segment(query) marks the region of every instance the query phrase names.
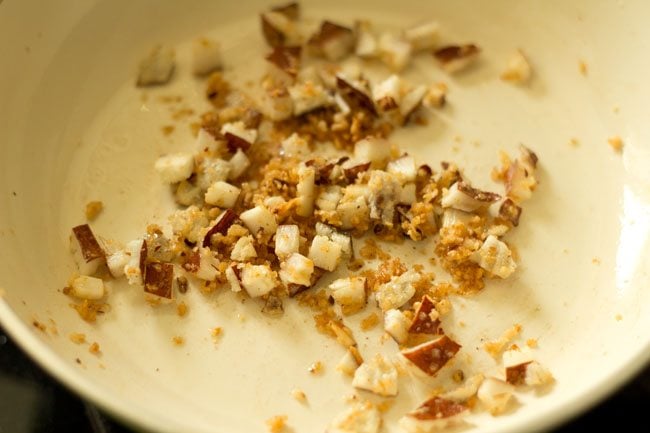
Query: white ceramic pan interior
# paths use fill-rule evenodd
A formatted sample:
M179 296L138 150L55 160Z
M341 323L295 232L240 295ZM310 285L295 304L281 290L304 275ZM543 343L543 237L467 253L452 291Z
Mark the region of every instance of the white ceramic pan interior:
M164 152L187 150L194 144L187 118L167 138L160 133L161 126L171 123L170 107L156 102L161 95L184 94L184 105L199 113L209 107L203 99L203 83L190 77L187 44L195 35L210 35L221 41L228 75L240 83L261 73L266 47L259 33L258 13L269 5L261 1L80 1L52 2L3 0L0 9L0 322L23 348L60 381L129 424L153 431L262 432L269 417L285 413L294 432L320 432L345 405L343 397L353 392L349 382L334 367L344 350L314 330L310 313L289 302L284 317L273 320L261 314L258 302L244 302L225 290L207 297L194 289L184 296L190 313L181 319L173 306L152 308L134 288L110 283L110 311L92 326L82 321L61 291L75 268L67 247L70 227L84 222L83 207L89 200L102 200L106 209L93 225L97 233L124 242L139 236L149 222L164 222L173 205L168 191L153 172L153 161ZM640 370L650 355L650 244L650 132L647 115L650 35L647 24L650 6L646 1L399 1L303 1L305 16L315 21L327 17L351 24L355 18L370 18L381 27L397 29L430 17L439 21L445 42L477 42L483 49L480 65L457 78L449 78L428 58L416 61L408 76L448 82L450 103L424 128L403 130L391 140L433 165L444 159L459 161L475 184L490 187L489 169L498 163L498 149L513 152L520 142L535 150L541 161L540 184L512 238L520 253L520 267L513 279L491 283L477 296L457 300L445 328L469 344L462 349L474 357L474 366L489 368L491 360L481 350L482 341L494 339L515 322L523 325L522 338L538 339L537 358L552 370L557 382L547 393L521 393L518 407L502 417L481 415L470 418L477 432L510 432L548 428L590 406ZM170 86L149 91L146 100L134 85L136 64L152 45L161 42L176 48L179 66ZM514 49L525 49L535 70L532 82L522 89L497 79ZM422 401L423 391L403 385L398 398L385 415L384 432L396 432L395 419ZM394 351L391 340L378 348L379 329L360 341L362 352ZM76 331L101 344L100 358L67 337ZM404 257L412 263L427 261L420 246ZM309 403L304 406L290 396L292 388L304 389ZM306 371L315 360L324 363L324 374L315 377ZM619 135L625 146L620 155L606 141ZM215 344L209 330L222 326L223 336ZM187 341L181 348L171 343L175 335ZM587 74L580 73L580 61L588 66ZM33 326L34 320L45 326L44 332ZM351 319L353 329L362 317Z

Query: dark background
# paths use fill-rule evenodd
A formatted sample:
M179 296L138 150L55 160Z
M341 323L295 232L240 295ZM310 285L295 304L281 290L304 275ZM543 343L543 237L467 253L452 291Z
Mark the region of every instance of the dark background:
M22 353L0 328L0 433L76 432L130 433L130 431L114 422L94 408L69 392L53 380ZM649 423L647 411L650 403L650 366L644 372L613 396L586 414L557 430L556 433L599 431L606 425L611 425L612 421L626 427L626 431L647 431Z

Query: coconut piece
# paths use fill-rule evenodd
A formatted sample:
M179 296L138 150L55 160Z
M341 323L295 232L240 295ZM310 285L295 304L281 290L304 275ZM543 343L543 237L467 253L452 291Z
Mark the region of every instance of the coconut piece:
M358 164L348 168L343 168L343 172L344 176L349 183L355 183L356 180L359 174L363 173L369 170L371 165L371 161L370 162Z
M445 429L456 423L458 423L469 407L451 400L436 396L431 398L423 403L416 409L408 413L398 421L401 428L407 433L420 433L436 431Z
M463 45L451 45L443 47L434 51L434 56L439 62L444 70L450 73L456 73L469 67L477 58L480 52L480 48L473 44L467 44Z
M537 155L525 146L519 145L520 157L511 163L506 169L505 176L506 195L516 203L520 203L530 198L537 185L537 180L535 177L535 172L538 161Z
M399 204L410 205L414 204L417 200L417 189L415 183L408 183L410 184L403 185L400 191L398 199Z
M192 71L195 76L204 76L209 74L222 68L222 60L219 43L205 37L196 38L192 43Z
M213 183L220 181L225 181L230 177L230 173L232 168L229 162L218 158L205 158L201 163L201 167L197 169L196 184L202 191L206 191Z
M370 402L365 401L356 403L337 416L327 428L325 433L379 433L382 420L380 411Z
M399 107L401 115L405 123L409 120L412 115L416 110L422 106L423 99L427 93L427 88L423 84L412 89L403 96Z
M345 354L339 361L336 366L336 370L344 374L349 376L353 376L359 365L356 359L353 355L350 350L347 350Z
M513 397L514 390L513 386L503 381L493 377L488 377L483 381L478 390L477 395L478 399L483 403L491 414L495 416L504 413L507 409L508 405Z
M334 271L340 262L342 255L342 246L326 237L327 236L316 235L313 239L309 251L308 257L313 261L315 265L322 269L329 271Z
M74 296L81 299L96 300L101 299L105 293L104 283L101 279L83 275L74 279L71 284L72 294Z
M434 21L428 21L409 28L404 31L403 34L404 39L410 43L414 52L433 49L438 42L439 34L439 24Z
M384 330L399 344L404 344L408 338L408 331L410 324L410 320L400 311L396 309L390 309L384 313Z
M506 198L499 208L498 214L500 218L507 221L514 226L518 226L520 217L522 212L522 208L513 202L510 198Z
M181 181L178 185L174 193L174 198L177 203L183 206L189 206L194 204L198 204L201 200L203 195L203 192L200 187L191 183L187 181Z
M220 133L225 137L229 151L234 154L238 148L244 151L249 149L251 145L255 143L258 134L256 130L247 128L243 121L236 121L238 122L227 123L222 126Z
M205 201L207 204L217 206L221 208L230 208L234 207L241 192L240 188L238 188L226 182L218 181L209 187L205 195Z
M366 278L355 276L353 277L343 278L336 280L329 285L329 290L332 297L336 303L345 309L352 310L356 310L361 308L365 305L366 299L365 287L366 285Z
M398 177L402 184L403 183L414 182L416 178L417 174L417 169L414 157L410 155L406 154L395 160L389 162L386 169L388 173L392 174Z
M554 378L549 371L534 360L529 350L516 348L505 351L502 356L503 363L505 372L506 382L515 386L519 385L538 386L546 385L553 382Z
M217 154L221 153L224 149L225 142L217 139L214 135L202 127L198 132L196 140L195 148L197 152L212 152Z
M298 83L288 88L288 91L293 103L293 112L294 116L298 116L316 109L328 106L333 104L334 100L330 94L319 84L318 85L310 81L303 83Z
M402 355L429 376L433 376L451 360L462 347L445 335L437 339L426 342L414 347L407 349L401 351Z
M144 290L146 294L148 294L167 299L172 299L173 295L174 267L172 263L161 263L155 262L153 263L147 263L146 266L144 284Z
M311 277L314 271L314 264L312 260L296 252L288 256L286 260L281 263L281 270L279 275L284 285L295 284L308 287L311 286Z
M230 227L238 217L236 213L230 209L226 209L224 212L219 215L218 219L213 227L208 230L204 236L202 246L205 247L210 247L212 242L212 235L219 233L225 236L227 232Z
M238 239L233 248L230 256L231 260L244 261L257 257L257 253L254 244L254 238L250 235L242 236L242 237Z
M371 24L366 21L357 21L355 24L356 41L355 54L360 57L365 58L372 58L377 56L378 52L378 43L376 38L372 31Z
M191 252L187 257L183 267L185 270L193 274L198 278L207 281L213 281L217 277L219 261L218 261L209 248L200 248Z
M297 42L299 36L297 33L295 23L299 18L300 12L300 7L298 3L289 3L289 4L273 8L268 12L261 14L261 24L263 35L268 44L274 47L285 45L287 43Z
M238 274L240 273L240 271L233 262L225 271L225 275L226 279L230 286L232 292L240 292L242 289Z
M188 179L192 174L194 167L194 158L192 154L188 153L176 153L174 154L166 155L159 158L155 163L154 168L159 174L163 182L171 184L179 182Z
M249 159L245 153L241 148L238 148L235 153L232 157L228 162L230 166L230 170L228 176L228 180L233 180L238 178L244 174L246 170L250 167L251 163Z
M407 40L400 36L388 33L385 33L380 36L378 45L379 55L380 59L390 68L395 71L401 71L409 64L412 53L412 46Z
M370 214L370 219L380 220L383 225L391 227L395 218L395 207L398 203L401 192L401 186L396 176L381 170L372 170L367 184L371 193L369 198Z
M124 249L119 249L114 251L106 256L107 265L110 273L114 278L118 278L124 275L124 268L129 261L130 257Z
M260 231L270 235L274 234L277 229L277 222L275 216L264 206L260 205L241 213L240 218L244 224L252 233L256 234Z
M462 225L466 225L472 221L475 217L475 215L471 213L452 208L446 208L443 213L441 220L441 224L443 228L451 227L458 224Z
M331 185L322 189L316 201L316 205L318 209L329 211L334 211L342 197L342 188L337 185Z
M391 277L391 280L383 284L378 287L375 295L378 305L383 311L399 308L411 299L415 293L415 289L413 285L421 276L413 270L409 270L401 275Z
M251 297L259 297L267 294L278 285L277 274L267 265L254 265L247 263L242 266L240 280L242 286Z
M445 208L451 207L457 209L468 212L472 212L482 207L488 206L501 198L498 194L479 190L471 187L469 184L461 180L454 183L443 196L440 204Z
M381 354L377 354L369 361L362 363L355 372L352 384L355 388L369 391L382 396L393 396L397 395L398 386L397 377L397 371L394 365Z
M294 133L285 139L281 143L282 147L281 150L281 154L285 156L292 157L305 157L310 154L310 150L308 142L304 139L297 133Z
M272 121L281 121L290 118L293 114L293 101L286 87L282 86L274 86L266 89L262 97L262 106L265 113Z
M437 334L440 325L439 316L432 299L428 296L424 295L418 307L416 308L413 320L408 330L409 333L433 334Z
M150 52L141 62L139 66L139 70L136 85L141 87L166 84L170 80L174 70L175 65L174 60L174 52L172 49L157 45Z
M300 239L299 227L296 225L279 225L275 234L275 253L278 258L283 259L299 251Z
M372 115L377 115L377 111L367 86L364 82L357 80L353 80L342 74L336 74L336 86L340 94L347 104L354 108L358 108L368 110Z
M348 55L353 51L355 43L355 39L353 30L349 28L326 20L322 22L319 30L309 38L308 44L315 54L323 57L331 61L339 61Z
M373 87L373 98L377 104L383 111L387 111L398 108L401 100L401 93L402 81L399 76L393 74Z
M387 159L390 157L390 144L385 139L373 137L368 137L355 143L354 150L354 158L359 161L370 162L376 165L380 165Z
M83 224L72 228L72 233L70 237L70 247L76 264L80 273L84 275L92 275L97 271L100 265L106 261L106 255L88 224Z
M495 275L501 278L506 278L514 272L517 266L515 261L513 260L511 251L505 243L499 240L493 235L489 235L479 249L473 253L470 259L482 268Z
M295 80L300 70L301 58L301 52L302 50L300 46L278 46L273 49L273 51L265 57L270 64L270 75L280 83L289 84Z
M146 263L148 251L147 244L144 239L137 239L126 244L126 254L130 257L127 263L124 267L124 273L127 278L128 283L131 285L142 285L144 282L144 275L146 271Z
M532 73L532 69L525 55L521 50L517 50L510 58L506 67L500 77L502 80L518 84L524 84L529 81Z
M333 227L323 223L317 222L315 228L316 234L328 237L332 241L340 245L341 247L342 258L348 258L352 256L352 240L350 236L346 234L342 233L338 231Z
M459 402L463 402L467 401L471 398L476 395L479 387L484 380L484 376L481 374L477 374L470 377L460 386L451 391L448 391L440 396L444 398L453 401Z
M448 88L446 84L439 82L431 85L428 89L423 99L423 105L430 108L440 108L444 106L446 102L446 96Z

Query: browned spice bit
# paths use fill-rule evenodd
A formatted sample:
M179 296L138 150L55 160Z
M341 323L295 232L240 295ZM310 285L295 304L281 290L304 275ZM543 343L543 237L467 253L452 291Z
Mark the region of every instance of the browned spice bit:
M92 354L97 356L101 354L101 352L99 344L97 342L93 342L89 347L89 352Z
M319 30L311 36L308 42L309 47L313 50L316 55L322 56L330 60L335 61L341 59L351 52L354 46L354 34L353 30L347 27L326 20L321 23Z
M76 344L83 344L86 342L86 338L85 334L81 333L71 333L69 337L72 342Z
M449 338L445 335L439 338L402 351L403 356L413 363L421 370L430 376L434 375L451 360L460 349L460 345Z
M268 61L287 74L294 78L297 76L300 66L301 46L279 46L274 48L270 54L266 56L266 60Z
M518 226L520 217L522 212L522 208L515 203L508 197L502 204L499 209L499 217L509 222L514 226Z
M608 143L615 151L620 153L622 151L623 147L623 143L622 139L618 136L615 136L608 138Z
M44 333L46 333L47 328L45 327L47 326L37 320L33 320L32 325L38 329L40 331Z
M223 212L219 219L216 223L206 234L203 241L203 247L210 247L212 243L212 236L219 233L225 236L228 230L238 217L238 216L232 209L228 209Z
M180 317L184 317L187 315L188 309L188 308L184 301L183 303L182 300L177 306L177 315Z
M269 295L266 300L262 310L263 313L273 316L278 316L284 313L283 303L281 298L277 296L273 295Z
M439 397L433 397L425 402L418 408L408 414L408 416L421 420L434 420L448 418L459 414L468 409L465 405L446 399Z
M172 339L172 343L177 346L181 346L184 345L185 341L185 340L183 337L179 336L174 336Z
M244 113L242 120L244 124L247 129L257 129L259 126L263 118L263 116L261 112L253 108L248 108Z
M506 367L506 382L515 385L521 385L525 383L526 373L528 366L532 361L528 361L523 363L512 366Z
M145 292L162 298L171 299L173 296L173 264L169 263L147 263L144 281L144 288Z
M379 324L380 320L380 319L379 315L375 312L373 312L362 320L360 326L363 331L367 331L374 328L375 327Z
M280 433L285 430L286 425L288 417L285 415L278 415L271 418L265 421L267 425L270 433Z
M89 300L84 300L78 304L71 304L71 307L75 309L81 318L85 321L93 324L96 320L97 314L103 314L109 306L104 303L93 302Z
M440 323L438 317L438 313L435 309L434 301L427 295L423 296L419 306L415 312L413 320L408 330L409 333L433 334L437 334Z
M86 204L85 211L85 216L88 221L92 221L97 218L98 215L102 212L103 208L103 203L100 201L91 201Z
M207 82L206 93L207 98L216 109L223 108L226 104L227 97L230 93L230 86L227 81L225 81L221 72L214 72L209 77Z
M175 126L171 125L166 125L161 128L163 135L167 136L171 135L174 131L175 130Z

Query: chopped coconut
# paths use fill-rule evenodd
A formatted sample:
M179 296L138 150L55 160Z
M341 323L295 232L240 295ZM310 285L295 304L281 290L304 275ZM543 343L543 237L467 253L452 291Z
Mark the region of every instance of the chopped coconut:
M139 71L137 81L137 86L149 86L166 84L171 78L174 68L174 50L158 45L151 50L147 57L142 60L139 66Z
M398 384L397 379L397 371L394 365L383 356L377 353L371 360L360 365L356 371L353 378L352 385L356 388L366 390L382 396L393 396L397 395Z
M232 260L241 261L245 261L257 257L257 253L254 244L254 240L251 235L247 235L242 237L238 239L233 248L230 257Z
M144 266L147 256L147 248L146 243L142 238L128 242L126 246L126 253L130 258L128 262L124 267L124 272L130 285L140 285L144 284L143 275L145 270Z
M234 207L241 192L240 188L238 188L228 183L219 180L209 187L205 195L205 203L223 208L230 208Z
M490 204L499 200L500 196L494 193L481 191L472 187L464 181L458 181L452 185L449 189L443 196L441 203L444 208L450 207L467 212L472 212L482 207L490 205Z
M293 157L304 157L310 154L310 150L308 142L301 137L297 133L293 133L292 135L282 141L282 148L281 152L284 156Z
M105 253L93 233L89 225L85 224L79 226L73 227L70 239L70 247L80 273L86 275L90 275L94 274L105 260Z
M460 421L461 417L469 408L462 404L436 396L426 401L416 409L400 419L399 422L400 427L407 433L422 433L436 431L445 429Z
M532 69L526 57L521 50L517 50L511 57L506 68L501 75L502 80L518 84L524 84L529 81L532 73Z
M124 275L124 268L129 261L130 257L126 251L122 249L120 249L113 252L107 256L107 263L110 274L115 278L118 278Z
M467 44L465 45L454 45L446 46L434 51L434 55L441 65L444 70L450 73L458 72L467 68L475 62L481 50L475 44Z
M401 183L413 182L416 179L417 171L415 160L412 156L408 155L404 155L399 158L388 163L387 168L388 172L395 175L400 179Z
M251 232L255 234L261 231L267 234L274 234L277 229L277 223L274 215L264 206L257 206L244 212L240 216L240 218Z
M356 359L350 351L351 350L347 350L345 354L338 363L336 367L336 370L344 374L349 376L353 376L359 365Z
M238 149L228 162L230 167L228 175L228 180L233 180L239 178L249 168L251 164L249 159L245 153L242 149Z
M495 275L501 278L506 278L514 272L517 266L512 257L512 253L506 244L498 239L493 235L489 235L479 249L472 254L471 260L478 264L482 268Z
M198 76L204 76L222 68L222 62L220 48L218 43L210 39L203 37L195 39L192 43L192 72Z
M408 338L408 331L411 321L400 311L396 309L390 309L384 313L384 330L399 344L404 344Z
M375 295L377 300L378 306L384 311L399 308L411 299L415 293L414 283L419 280L420 276L417 272L410 270L399 276L393 276L390 281L379 286Z
M329 287L330 292L336 303L344 307L353 308L359 308L365 306L366 297L365 292L366 278L355 276L354 277L350 277L339 279L331 283Z
M278 283L277 278L277 274L267 265L254 265L247 263L243 265L241 272L241 285L251 297L259 297L267 294L276 287Z
M485 377L481 374L477 374L470 377L460 386L451 391L445 393L441 396L446 399L458 402L464 402L468 400L474 396L477 392Z
M313 239L309 251L308 257L313 261L315 265L330 272L336 269L340 261L342 254L342 247L337 243L328 239L326 236L317 235Z
M429 296L425 295L415 310L414 318L407 332L413 333L432 334L437 334L440 323L439 318L439 314L435 307L433 300Z
M279 225L275 234L275 254L281 259L290 256L290 255L299 251L300 239L299 227L296 225Z
M332 105L334 101L330 94L319 84L315 84L312 82L308 82L304 83L298 83L288 88L289 93L293 103L293 112L294 116L299 116L303 114L325 106Z
M71 287L73 295L78 298L92 300L97 300L103 298L105 291L103 282L101 279L87 276L79 276L72 281Z
M237 275L238 270L235 270L234 266L230 265L225 271L225 276L227 281L230 285L231 291L235 292L239 292L242 290L239 278Z
M426 342L414 347L401 351L402 355L429 376L433 376L452 359L459 350L462 347L445 335L437 339Z
M280 279L286 284L296 284L304 286L311 286L311 277L314 271L314 262L308 258L298 253L293 253L283 262L281 264Z
M411 45L414 52L433 49L438 42L439 32L439 26L437 22L431 21L426 22L410 28L404 31L403 36Z
M490 413L495 416L501 414L506 411L509 403L513 397L514 390L513 386L501 380L492 377L488 377L483 381L478 390L477 395L478 399L483 403Z
M389 33L385 33L380 36L378 45L379 49L379 57L390 69L397 71L401 71L407 66L410 61L412 50L411 42L399 36Z
M325 433L379 433L382 422L381 413L371 402L357 402L351 407L347 409L336 417L328 427Z
M314 210L315 192L316 185L315 184L316 173L313 167L309 167L303 164L298 167L298 183L296 189L298 201L296 212L299 215L305 217L311 216Z
M355 42L354 33L351 29L329 21L323 21L318 32L313 35L308 42L309 45L315 53L331 61L338 61L345 57L353 51Z
M177 153L160 157L156 162L154 168L159 174L163 182L171 184L179 182L188 179L192 174L194 167L194 158L192 154L186 153Z
M356 40L355 54L360 57L365 58L370 58L375 57L378 53L378 44L375 36L373 33L369 22L357 22L355 27L357 39Z

